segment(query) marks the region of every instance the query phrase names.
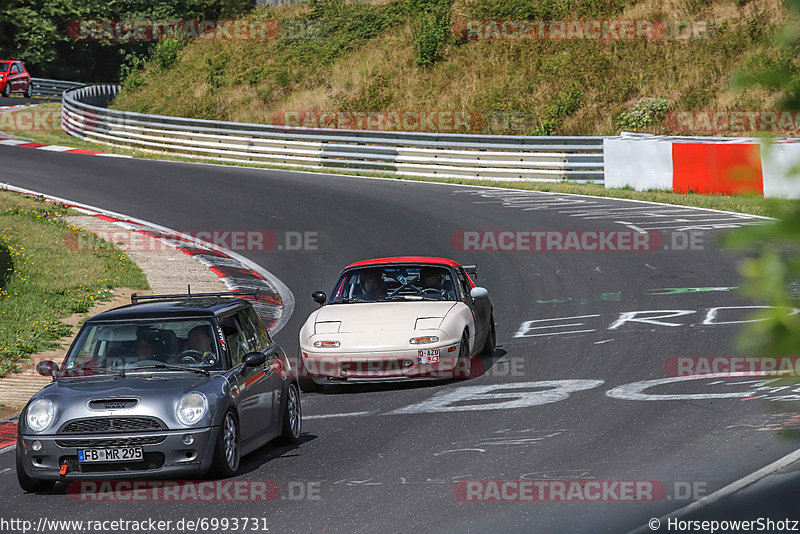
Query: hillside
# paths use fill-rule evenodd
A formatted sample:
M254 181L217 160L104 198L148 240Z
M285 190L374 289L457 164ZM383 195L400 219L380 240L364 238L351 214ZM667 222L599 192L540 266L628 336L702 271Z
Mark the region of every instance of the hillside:
M697 110L773 110L783 94L765 89L738 90L735 83L736 71L746 64L798 64L772 44L771 38L787 19L787 12L778 0L665 0L576 0L454 0L399 0L352 4L337 0L314 0L307 5L259 9L247 18L276 20L280 31L274 39L258 41L208 40L161 42L144 68L130 75L113 107L132 111L212 119L275 124L362 126L385 129L414 129L545 135L609 135L622 129L658 133L686 133L686 124L678 125L670 111ZM659 30L652 39L503 39L497 27L483 21L495 19L569 20L616 20L663 21L672 38L662 38ZM550 25L550 35L558 38L557 29ZM380 112L384 114L361 115L356 112Z

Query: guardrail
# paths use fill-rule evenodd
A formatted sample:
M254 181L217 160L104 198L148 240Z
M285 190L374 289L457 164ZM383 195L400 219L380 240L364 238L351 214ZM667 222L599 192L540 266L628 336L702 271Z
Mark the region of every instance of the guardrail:
M498 180L603 182L603 137L551 137L449 134L303 128L170 117L115 110L106 107L121 89L116 85L89 85L64 91L62 102L62 129L72 136L98 143L146 152L178 154L184 157L314 168L365 170L425 177L470 178Z
M61 96L65 90L80 87L85 85L79 82L64 81L41 78L32 78L34 96Z

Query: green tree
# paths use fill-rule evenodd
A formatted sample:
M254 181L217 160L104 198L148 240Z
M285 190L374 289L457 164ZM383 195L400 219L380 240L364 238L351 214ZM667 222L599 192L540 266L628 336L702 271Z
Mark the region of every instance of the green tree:
M761 300L780 309L768 309L757 315L764 321L751 323L740 339L742 347L759 355L772 356L800 355L800 315L787 315L787 308L800 307L800 201L793 201L792 207L782 213L776 213L777 221L771 223L739 230L726 236L725 243L729 246L750 252L751 256L741 267L744 278L743 290L747 296ZM786 0L789 23L775 35L779 53L770 55L760 54L750 57L736 81L740 87L763 87L780 91L784 95L779 105L782 110L800 110L800 68L796 59L800 54L800 0ZM800 187L800 164L795 169L795 177Z
M90 81L115 81L123 63L133 57L142 58L148 55L156 44L147 42L77 41L70 38L67 31L69 22L84 19L121 19L174 18L179 19L222 18L235 17L251 7L250 0L4 0L0 11L0 57L23 60L34 76Z

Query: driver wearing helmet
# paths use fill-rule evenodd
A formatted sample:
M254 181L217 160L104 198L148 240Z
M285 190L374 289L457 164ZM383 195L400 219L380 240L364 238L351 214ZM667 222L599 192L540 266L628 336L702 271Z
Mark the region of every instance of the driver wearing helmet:
M420 280L422 285L423 291L429 294L434 294L438 293L442 298L449 299L453 298L452 287L446 278L446 270L436 267L423 267L420 271Z
M382 272L379 270L369 270L362 274L360 278L360 285L362 292L360 296L361 299L367 301L376 301L385 296L385 285L383 279Z

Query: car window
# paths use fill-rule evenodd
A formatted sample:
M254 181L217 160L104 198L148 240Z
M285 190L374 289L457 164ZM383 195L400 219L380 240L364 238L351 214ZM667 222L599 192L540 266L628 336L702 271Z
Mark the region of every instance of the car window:
M248 316L247 310L240 310L237 314L238 319L245 337L247 348L247 352L257 351L260 350L261 341L260 340L255 326Z
M18 72L16 64L13 64L11 68L9 73L12 74L14 74Z
M458 300L452 273L444 267L432 265L408 265L392 264L387 266L357 268L346 271L337 283L335 291L330 301L332 304L386 301L444 300Z
M85 376L102 372L134 372L139 366L159 364L176 365L214 370L223 368L211 321L207 319L166 319L162 320L104 322L84 325L69 351L62 367L75 376Z
M257 346L257 350L265 350L272 342L265 327L264 327L263 323L255 311L252 307L247 307L243 312L247 322L252 326L256 334Z
M456 269L458 276L459 285L462 293L462 300L468 296L470 292L469 285L467 281L466 276L461 268Z
M220 325L223 331L231 361L231 366L239 365L242 361L244 355L248 352L249 345L244 333L243 333L238 321L234 315L220 318Z

